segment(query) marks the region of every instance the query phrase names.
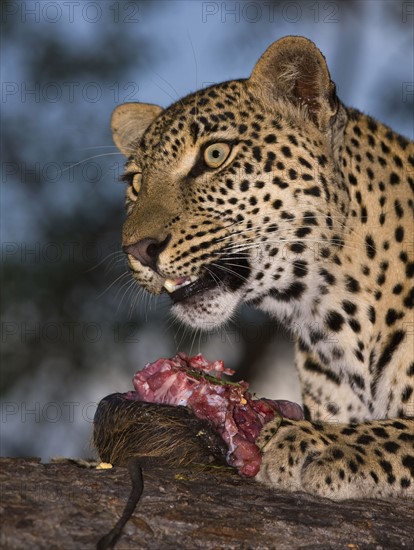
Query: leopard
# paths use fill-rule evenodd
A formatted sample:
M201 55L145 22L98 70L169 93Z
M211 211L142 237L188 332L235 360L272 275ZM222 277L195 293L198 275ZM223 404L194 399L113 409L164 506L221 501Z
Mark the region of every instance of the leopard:
M260 309L295 334L295 366L300 382L304 415L302 420L287 419L265 423L257 442L262 452L262 465L255 479L269 488L289 492L300 491L334 500L412 498L414 493L414 143L373 118L341 103L323 55L315 44L303 36L286 36L271 44L257 62L248 78L213 84L180 99L167 108L145 103L126 103L115 107L111 123L114 143L127 160L122 178L126 183L126 216L122 232L122 244L134 280L152 295L168 294L172 301L171 312L181 322L198 330L224 326L242 303Z

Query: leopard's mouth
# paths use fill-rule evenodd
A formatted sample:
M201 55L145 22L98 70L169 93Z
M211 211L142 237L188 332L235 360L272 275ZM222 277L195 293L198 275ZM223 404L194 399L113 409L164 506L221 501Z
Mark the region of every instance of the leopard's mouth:
M192 276L182 277L175 279L165 279L163 286L166 290L174 303L182 302L188 298L212 289L219 287L229 291L234 291L241 287L248 278L251 269L247 259L237 259L237 265L231 262L231 266L226 265L226 261L220 261L205 267L199 277Z

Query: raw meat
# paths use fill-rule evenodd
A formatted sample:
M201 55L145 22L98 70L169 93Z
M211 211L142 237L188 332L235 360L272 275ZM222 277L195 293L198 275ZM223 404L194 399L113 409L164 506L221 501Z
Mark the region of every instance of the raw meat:
M161 359L146 365L144 369L136 373L133 379L134 390L124 395L129 399L187 407L191 409L198 418L208 420L220 435L228 447L227 462L232 466L237 468L239 473L246 477L254 477L259 470L261 463L261 453L255 442L263 425L277 416L286 416L299 419L303 417L301 409L297 404L286 401L274 401L266 399L254 399L248 390L248 384L244 382L236 383L221 379L223 374L231 375L235 372L225 368L222 361L209 362L200 354L190 358L182 352L171 359Z

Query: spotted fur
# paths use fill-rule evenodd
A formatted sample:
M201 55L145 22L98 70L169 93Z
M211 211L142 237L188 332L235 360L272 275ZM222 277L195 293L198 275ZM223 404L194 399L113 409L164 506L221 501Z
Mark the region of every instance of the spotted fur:
M274 435L272 422L262 431L263 465L257 479L288 490L304 490L332 498L410 496L414 495L414 288L414 144L365 114L344 106L338 99L323 56L312 42L300 37L287 37L271 45L256 65L249 79L221 83L191 94L165 110L146 104L124 104L115 111L112 124L115 142L128 158L126 173L132 183L127 190L127 217L123 231L123 242L135 279L154 295L163 291L165 280L188 284L186 291L173 292L173 312L183 322L197 328L211 328L227 321L242 301L258 307L291 328L297 334L297 367L301 383L306 421L286 421ZM216 169L206 163L206 148L222 143L229 147L229 157Z

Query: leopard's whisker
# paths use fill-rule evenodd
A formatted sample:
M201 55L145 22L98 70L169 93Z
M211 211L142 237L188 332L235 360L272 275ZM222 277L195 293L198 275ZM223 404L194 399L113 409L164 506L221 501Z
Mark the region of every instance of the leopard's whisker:
M211 265L216 267L217 268L229 273L237 277L242 280L246 281L247 283L248 279L235 271L227 267L227 265L232 265L236 267L242 267L236 264L226 264L226 266L219 264L213 262Z
M124 278L126 277L130 278L131 275L129 271L126 271L122 273L113 281L108 285L106 289L101 292L98 296L98 298L100 298L108 292L113 286Z
M116 312L119 313L120 310L122 305L128 294L133 293L134 293L135 289L135 280L130 280L122 286L127 288L124 288L123 293L120 300L119 300Z
M107 255L98 262L91 267L86 271L87 273L92 271L96 269L109 260L112 262L115 260L116 261L126 256L125 255L121 250L119 250L107 254Z
M115 155L119 156L124 154L123 153L117 152L111 152L109 153L105 153L97 155L92 156L77 162L77 163L72 164L61 171L63 173L64 173L84 163L97 158L105 157Z
M157 72L153 70L152 72L166 84L172 89L175 95L175 97L172 96L166 92L156 83L155 84L161 89L174 101L176 101L180 99L180 97L177 91L172 84L158 73Z

